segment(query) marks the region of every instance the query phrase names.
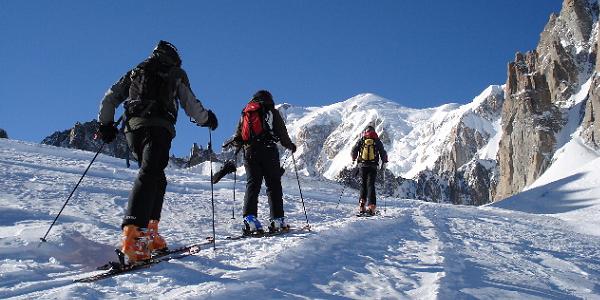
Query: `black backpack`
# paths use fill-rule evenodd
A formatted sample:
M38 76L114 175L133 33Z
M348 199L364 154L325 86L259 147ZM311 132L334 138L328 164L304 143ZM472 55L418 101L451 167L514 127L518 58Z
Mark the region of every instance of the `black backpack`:
M157 63L153 63L150 61L146 61L131 71L130 78L131 82L129 90L129 99L125 104L125 109L127 117L140 117L144 118L159 117L166 119L174 123L176 120L176 115L169 109L170 101L170 93L172 89L170 74L171 68Z

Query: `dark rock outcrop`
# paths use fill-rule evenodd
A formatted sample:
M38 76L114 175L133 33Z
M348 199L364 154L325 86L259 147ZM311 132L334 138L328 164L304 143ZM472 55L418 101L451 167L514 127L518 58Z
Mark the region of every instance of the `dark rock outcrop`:
M94 139L94 136L98 129L99 123L95 120L83 123L78 122L70 129L62 131L58 131L43 139L41 143L65 148L72 148L95 152L98 150L102 143L100 139ZM129 153L126 140L124 134L118 134L116 139L111 144L105 145L102 151L104 154L119 158L127 158L129 154L132 161L134 157Z
M517 53L515 61L510 63L508 69L508 77L505 89L505 100L502 113L502 125L503 135L500 141L500 146L498 155L499 171L499 180L495 199L501 199L519 192L526 186L530 184L542 174L549 165L553 154L556 141L555 134L560 128L563 121L558 108L552 103L552 99L546 76L536 68L537 64L537 52L533 51L524 55Z
M0 129L0 138L4 138L8 139L8 135L7 133L4 129Z
M201 163L209 160L212 155L212 158L213 162L219 162L221 161L218 156L213 152L215 151L211 151L208 149L203 149L203 147L198 145L197 143L193 143L192 147L190 151L190 155L186 165L183 166L188 167L189 167L197 165Z

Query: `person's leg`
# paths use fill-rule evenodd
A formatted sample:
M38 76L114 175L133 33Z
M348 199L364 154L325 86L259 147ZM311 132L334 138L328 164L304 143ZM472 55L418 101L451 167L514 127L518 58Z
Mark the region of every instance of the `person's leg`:
M365 210L366 201L368 189L367 190L368 178L368 174L367 169L369 168L364 167L360 167L361 186L360 190L359 205L359 211L362 212Z
M129 196L127 210L122 223L122 244L121 251L125 254L126 262L131 263L150 258L151 247L150 239L148 233L148 227L151 213L155 203L160 186L160 182L164 181L164 169L168 162L168 155L169 147L165 147L165 143L152 134L152 128L142 128L137 130L127 133L126 137L130 147L133 151L140 168L132 189ZM170 138L167 144L170 145Z
M253 150L249 149L244 152L244 165L246 173L247 181L246 188L246 192L244 198L243 216L252 215L257 216L258 197L261 189L263 175L260 166L257 162L258 155L252 152Z
M281 171L278 150L274 144L273 147L266 147L261 158L260 164L264 174L270 208L270 215L271 219L280 218L284 217L283 200L283 196L281 182Z
M368 182L367 186L368 194L367 192L368 203L368 207L373 211L376 205L376 197L375 184L377 172L377 168L368 168L367 174L368 172L367 181Z
M161 127L150 128L150 135L153 142L154 152L156 152L157 164L161 164L162 168L157 177L157 189L150 213L150 219L147 226L149 235L149 247L151 251L165 249L167 248L167 244L165 240L159 233L158 225L161 218L161 214L163 205L167 182L164 170L168 164L172 138L167 130Z
M142 128L126 134L130 146L136 154L140 168L132 189L129 196L129 200L127 209L122 226L131 225L146 228L153 211L158 211L158 217L160 217L160 210L162 207L162 203L155 207L157 201L162 200L166 186L166 179L164 174L164 170L168 163L170 144L170 136L166 130L163 132L154 128Z
M171 141L172 141L169 131L161 127L152 128L151 134L153 141L154 152L156 152L155 156L157 159L157 164L161 167L156 179L157 179L157 190L150 217L151 220L160 220L167 184L166 176L163 170L168 166L169 158L169 154L171 147Z

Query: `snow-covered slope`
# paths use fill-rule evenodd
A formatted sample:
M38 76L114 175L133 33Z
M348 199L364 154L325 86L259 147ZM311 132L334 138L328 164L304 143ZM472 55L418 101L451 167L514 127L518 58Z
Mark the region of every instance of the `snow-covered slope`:
M323 107L298 108L287 103L278 107L286 119L289 132L299 147L297 154L299 163L306 174L323 176L330 179L336 178L342 169L351 165L350 151L367 125L375 126L388 152L389 160L388 168L397 176L412 178L425 169L435 169L435 164L443 153L450 148L451 134L459 123L480 133L488 138L497 135L499 112L482 110L481 106L490 105L486 101L492 96L502 94L502 86L491 86L486 89L470 103L464 105L448 104L433 108L418 109L408 108L374 94L361 94L344 101ZM494 147L490 146L481 156L495 156Z
M207 248L188 258L164 262L147 269L90 284L72 284L73 280L113 257L112 249L118 245L120 221L135 172L124 168L121 160L105 156L99 157L48 238L48 242L38 247L39 241L94 153L0 139L0 298L30 299L115 298L187 298L236 299L241 298L274 299L289 298L420 299L554 299L597 298L600 293L600 242L597 237L570 230L572 223L544 215L535 215L487 207L483 208L434 204L418 201L386 198L378 200L384 216L368 219L351 217L356 204L356 191L347 189L337 208L341 186L304 177L300 178L312 232L260 239L226 241L224 237L236 232L240 222L240 202L235 204L236 220L231 220L232 181L226 178L215 186L217 225L217 252ZM202 240L211 233L209 176L204 175L205 165L194 172L170 168L167 175L169 182L161 225L170 245L175 246ZM286 213L291 224L301 226L306 222L294 177L285 176L283 181ZM592 197L599 198L593 170L587 175L569 182ZM266 196L260 196L259 216L264 220L267 213ZM237 199L242 199L244 182L239 182ZM570 198L568 194L549 191L556 198Z
M490 205L491 206L530 213L549 215L568 221L570 227L581 232L600 236L600 186L600 154L589 147L577 136L557 150L552 164L545 173L521 193Z

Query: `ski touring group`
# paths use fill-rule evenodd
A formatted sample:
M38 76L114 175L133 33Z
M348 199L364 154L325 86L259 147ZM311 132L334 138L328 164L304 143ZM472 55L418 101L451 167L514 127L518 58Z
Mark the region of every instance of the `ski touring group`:
M184 252L191 253L195 246L170 249L158 230L167 182L164 170L168 165L171 142L176 133L175 126L180 105L193 123L208 128L209 134L218 128L217 116L197 99L192 90L177 49L173 44L160 40L149 57L124 75L108 89L101 102L98 117L100 125L96 136L103 141L103 146L114 141L119 132L124 132L129 147L140 168L129 195L127 207L121 224L122 234L120 248L116 250L120 261L112 265L113 269L133 269L137 266L159 262L161 257ZM293 154L297 148L290 138L284 120L276 108L271 92L259 89L243 109L234 137L222 146L226 149L233 149L234 159L227 162L211 179L211 186L228 173L235 173L237 166L237 156L241 152L246 173L246 191L244 196L242 233L239 237L265 236L293 231L285 218L281 178L284 172L280 162L278 143L291 152L295 169L296 163ZM373 126L368 126L352 149L351 156L361 180L358 216L372 216L377 214L375 180L379 167L383 171L388 160L386 151ZM264 228L258 218L258 197L264 179L270 210L268 226ZM115 122L115 111L122 103L124 107L124 116ZM310 230L307 217L307 225L303 228ZM104 277L98 276L91 279L99 279ZM214 207L213 203L213 226L214 222ZM208 241L214 243L214 228L213 239Z

